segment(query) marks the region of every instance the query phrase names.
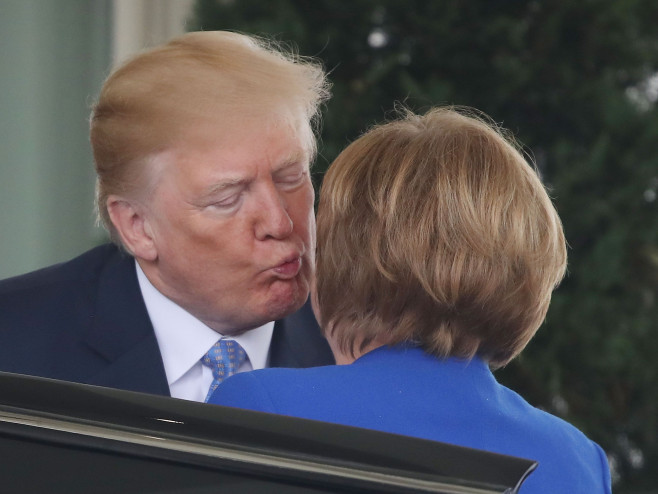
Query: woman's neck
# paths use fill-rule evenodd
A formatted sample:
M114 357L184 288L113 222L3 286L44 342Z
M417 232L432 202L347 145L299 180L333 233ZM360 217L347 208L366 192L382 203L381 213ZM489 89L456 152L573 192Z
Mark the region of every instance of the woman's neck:
M341 350L335 341L331 337L327 337L328 341L337 365L347 365L352 363L359 358L369 352L387 344L387 343L380 340L375 340L371 342L363 347L358 344L354 345L355 349L354 356L349 352L345 353Z

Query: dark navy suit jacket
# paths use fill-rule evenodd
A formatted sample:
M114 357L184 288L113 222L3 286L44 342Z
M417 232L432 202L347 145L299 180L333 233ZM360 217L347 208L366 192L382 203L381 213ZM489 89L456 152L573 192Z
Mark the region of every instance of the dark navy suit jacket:
M536 460L540 463L519 491L523 494L591 494L610 493L610 475L606 458L601 448L567 422L533 407L516 393L498 383L486 364L478 358L468 362L456 359L439 360L418 348L402 347L382 347L366 354L350 365L328 366L309 369L265 369L236 375L224 381L210 398L211 403L342 424L412 436Z
M157 341L139 287L133 258L123 253L114 245L108 244L93 249L70 261L20 276L0 281L0 371L5 371L169 396L169 389ZM270 366L307 367L333 363L333 358L307 303L300 311L275 323L270 352Z

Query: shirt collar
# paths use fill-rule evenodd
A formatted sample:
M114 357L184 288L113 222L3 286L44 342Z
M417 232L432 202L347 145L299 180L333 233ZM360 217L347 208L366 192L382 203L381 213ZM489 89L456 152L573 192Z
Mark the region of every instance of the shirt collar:
M169 385L175 382L197 364L214 343L224 336L209 327L165 296L152 285L137 262L135 262L139 286L151 321L154 329ZM227 337L236 341L244 348L253 369L261 369L268 365L269 349L275 322L269 322L264 325L234 337Z

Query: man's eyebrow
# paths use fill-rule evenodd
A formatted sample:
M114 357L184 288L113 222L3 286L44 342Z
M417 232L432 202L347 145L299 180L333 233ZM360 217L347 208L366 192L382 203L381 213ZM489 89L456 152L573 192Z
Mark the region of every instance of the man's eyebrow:
M274 169L273 172L276 173L298 164L306 164L308 157L308 153L303 151L299 151L291 154L286 158L281 161Z
M236 187L242 186L247 183L247 179L235 178L230 179L226 179L219 182L211 185L206 188L203 193L203 197L209 197L228 189Z

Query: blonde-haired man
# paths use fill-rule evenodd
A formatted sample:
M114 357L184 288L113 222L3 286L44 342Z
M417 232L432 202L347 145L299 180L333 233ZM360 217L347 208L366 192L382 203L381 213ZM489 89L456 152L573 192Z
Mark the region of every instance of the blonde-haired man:
M328 97L328 83L320 66L258 39L231 32L198 32L187 34L129 60L108 76L91 117L91 138L97 174L97 200L100 217L115 243L94 249L69 262L0 283L0 370L24 373L202 401L226 374L270 366L304 367L334 362L306 306L314 263L315 227L313 212L314 194L308 167L316 152L313 128L321 102Z

